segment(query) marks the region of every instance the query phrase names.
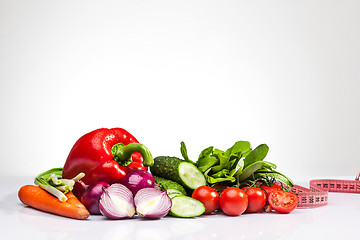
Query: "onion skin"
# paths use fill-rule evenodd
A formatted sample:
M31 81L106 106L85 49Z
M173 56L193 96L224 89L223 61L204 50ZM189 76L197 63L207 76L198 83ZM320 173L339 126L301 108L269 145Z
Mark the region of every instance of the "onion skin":
M91 185L87 188L81 197L81 201L89 212L92 214L96 214L97 215L101 214L99 207L99 204L100 198L103 192L103 189L101 188L105 187L106 188L110 186L108 183L104 182L98 182L98 183Z
M100 199L99 203L99 207L101 214L108 218L113 219L119 219L130 218L135 215L135 207L132 192L128 188L123 185L119 183L116 183L111 185L111 186L107 188L103 187L103 192Z
M143 217L149 218L156 219L162 218L168 214L172 206L172 202L170 198L165 191L161 191L157 189L153 188L144 188L139 190L135 196L134 199L137 214Z
M136 193L141 189L146 188L152 187L151 188L155 187L156 180L150 172L143 170L134 170L130 172L126 175L126 176L122 178L120 183L127 187L134 195L135 197Z

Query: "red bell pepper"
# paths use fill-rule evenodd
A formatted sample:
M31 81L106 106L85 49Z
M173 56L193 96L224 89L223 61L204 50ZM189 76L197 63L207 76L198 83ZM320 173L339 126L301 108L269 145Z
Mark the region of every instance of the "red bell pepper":
M101 128L88 133L81 137L74 145L70 152L63 168L62 174L63 178L73 178L81 172L85 173L85 177L81 180L84 184L89 185L102 181L112 184L117 182L132 170L138 169L147 170L147 166L152 166L153 162L154 161L150 152L144 145L138 143L137 139L124 129L120 128L113 128L109 129L105 128Z

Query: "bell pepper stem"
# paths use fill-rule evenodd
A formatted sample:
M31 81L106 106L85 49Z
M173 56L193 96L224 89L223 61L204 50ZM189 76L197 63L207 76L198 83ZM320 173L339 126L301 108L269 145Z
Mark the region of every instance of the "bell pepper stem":
M146 166L152 166L154 163L154 161L150 151L149 150L146 146L140 143L131 143L127 145L125 145L120 143L113 146L111 150L112 150L114 160L116 160L120 165L125 166L129 165L132 161L131 157L132 153L137 152L138 152L142 155L143 159L143 165Z

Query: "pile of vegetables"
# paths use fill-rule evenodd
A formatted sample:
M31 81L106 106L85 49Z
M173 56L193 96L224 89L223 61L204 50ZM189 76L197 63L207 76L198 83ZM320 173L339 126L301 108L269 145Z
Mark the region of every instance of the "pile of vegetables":
M185 215L181 212L185 211L181 208L178 214L173 215L183 217L198 216L202 214L209 214L217 211L221 211L228 215L236 216L245 212L249 213L268 212L274 210L280 213L289 213L295 208L298 202L298 196L287 189L293 186L292 180L280 172L275 171L276 165L270 162L264 161L269 149L266 144L262 144L252 150L250 143L246 141L238 141L231 147L225 151L220 150L213 147L208 147L201 152L196 162L189 159L185 143L182 141L180 149L183 159L175 157L165 157L163 156L154 158L154 165L150 167L151 173L160 178L160 182L167 181L162 187L169 192L169 195L175 203L180 200L179 196L184 196L184 192L173 186L175 182L183 186L189 196L199 201L204 205L205 209L201 210L201 206L194 204L186 204L187 201L182 201L180 206L189 210L190 205L194 214ZM173 181L170 185L169 181Z
M63 168L55 168L40 174L34 179L37 186L31 185L24 186L18 191L19 198L24 204L46 212L77 219L86 219L92 214L102 215L111 219L118 219L131 218L135 216L153 219L157 219L170 215L176 217L188 218L218 212L233 216L237 216L246 213L268 212L274 210L280 213L289 213L297 206L298 199L296 194L290 192L285 188L293 186L293 182L283 174L275 171L277 165L264 161L269 149L265 143L253 149L248 141L239 141L225 151L210 147L203 150L196 161L189 160L185 143L181 143L180 151L183 158L164 156L153 158L149 150L127 131L120 128L107 129L103 128L87 133L76 142L71 150Z

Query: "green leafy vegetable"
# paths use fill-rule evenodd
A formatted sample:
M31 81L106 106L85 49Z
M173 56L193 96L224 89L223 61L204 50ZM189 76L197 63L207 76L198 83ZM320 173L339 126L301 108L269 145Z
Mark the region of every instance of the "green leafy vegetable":
M244 160L243 158L239 158L237 161L236 165L232 168L229 175L234 177L238 177L241 173L243 169L244 165Z
M210 168L217 164L218 160L216 157L211 156L211 155L213 151L213 147L208 147L201 152L196 163L196 165L200 171L204 173L205 172Z
M210 167L205 173L204 171L204 175L207 182L212 185L213 184L219 183L222 182L235 182L236 180L236 178L232 177L226 177L226 175L223 177L221 177L209 176L209 171L210 173L211 169Z
M271 171L258 171L255 175L254 177L257 178L265 178L272 177L277 179L283 183L290 187L293 187L294 185L294 184L291 179L286 176L283 174L273 170Z
M187 153L187 149L185 143L183 142L181 142L181 145L180 150L183 157L185 161L192 163L194 163L194 162L190 160Z
M258 161L262 161L266 156L268 152L269 148L266 144L262 144L249 153L246 157L244 161L244 167L246 167Z
M272 164L264 161L258 161L251 164L244 168L243 172L238 176L239 181L243 181L245 180L253 174L258 170L265 165L271 166L269 165Z
M237 141L234 145L225 151L217 149L212 146L204 149L200 154L196 163L196 165L200 171L204 174L206 180L209 185L220 183L230 186L239 185L248 181L256 181L260 180L267 181L274 178L289 186L293 186L292 181L284 175L275 171L276 165L270 162L263 161L267 155L269 148L266 144L261 144L253 150L249 141ZM187 155L183 154L183 146L182 149L183 158L187 159Z
M251 146L249 142L247 141L238 141L230 148L226 151L229 156L230 154L230 158L233 157L238 158L242 157L246 157L251 151Z
M197 163L198 167L198 168L201 172L205 172L206 171L210 168L214 166L218 161L215 157L207 156L209 157L206 157L199 159Z
M218 149L215 149L212 154L212 156L216 158L220 164L213 167L212 171L215 172L215 173L220 171L226 167L229 161L229 157L227 153Z

